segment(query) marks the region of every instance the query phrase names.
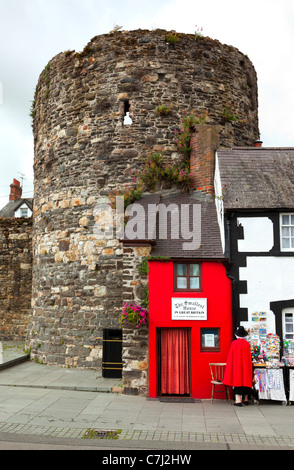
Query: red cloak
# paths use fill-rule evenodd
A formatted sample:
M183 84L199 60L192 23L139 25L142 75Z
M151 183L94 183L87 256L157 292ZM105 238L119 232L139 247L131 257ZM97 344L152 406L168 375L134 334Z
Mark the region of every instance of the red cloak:
M223 383L235 387L247 387L252 388L252 362L250 346L248 342L244 339L239 338L239 339L233 341L230 348L227 359L224 375Z

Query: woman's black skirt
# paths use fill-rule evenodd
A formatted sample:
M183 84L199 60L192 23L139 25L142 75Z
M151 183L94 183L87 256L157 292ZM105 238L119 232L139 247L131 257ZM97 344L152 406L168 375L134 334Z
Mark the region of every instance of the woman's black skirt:
M242 395L244 397L246 395L250 396L252 393L252 388L241 386L243 387L233 387L234 394L237 395Z

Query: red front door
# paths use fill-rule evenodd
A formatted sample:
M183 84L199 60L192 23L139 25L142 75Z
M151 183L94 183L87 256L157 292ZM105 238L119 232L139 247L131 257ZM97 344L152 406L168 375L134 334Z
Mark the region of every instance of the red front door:
M190 378L190 328L161 328L159 331L159 340L158 344L159 350L159 368L158 366L159 375L158 379L159 385L159 395L180 395L191 396Z

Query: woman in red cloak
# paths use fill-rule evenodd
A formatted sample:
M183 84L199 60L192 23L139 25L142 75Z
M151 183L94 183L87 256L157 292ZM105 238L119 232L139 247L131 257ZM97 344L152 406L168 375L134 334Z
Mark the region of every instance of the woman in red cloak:
M244 404L249 405L249 397L252 392L252 361L250 345L246 339L245 339L248 333L243 326L240 326L235 333L237 339L232 342L227 359L223 382L226 385L232 386L234 390L235 400L234 406L242 406L242 396Z

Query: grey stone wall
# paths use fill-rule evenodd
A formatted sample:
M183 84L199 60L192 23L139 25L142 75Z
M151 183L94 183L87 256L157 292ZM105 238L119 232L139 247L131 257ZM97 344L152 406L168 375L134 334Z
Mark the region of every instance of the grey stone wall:
M32 272L32 220L21 218L0 218L0 340L19 340L24 341L26 336L27 326L31 310Z
M123 328L123 376L124 392L128 394L144 395L148 394L148 318L146 323L137 329L131 326L127 326ZM142 305L142 301L146 296L146 291L144 294L144 289L148 288L148 268L146 271L146 264L144 271L140 270L143 260L149 257L151 250L151 246L132 246L124 245L123 280L124 289L123 296L124 302L133 302L137 305Z

